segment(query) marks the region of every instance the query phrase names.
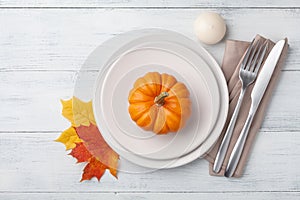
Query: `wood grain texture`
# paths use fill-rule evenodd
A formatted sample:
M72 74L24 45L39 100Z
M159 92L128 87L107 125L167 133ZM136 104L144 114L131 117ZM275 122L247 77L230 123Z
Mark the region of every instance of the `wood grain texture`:
M135 7L139 7L143 8L152 7L166 8L171 7L185 7L189 8L198 7L299 7L299 1L295 0L288 0L284 1L280 0L266 0L262 1L258 0L245 1L241 0L230 1L222 0L213 0L215 1L207 0L188 0L190 1L182 0L126 0L86 0L82 1L78 0L65 0L63 1L57 0L3 0L0 2L0 6L5 7L113 7L129 7L127 8Z
M240 179L228 179L221 177L212 177L208 175L208 165L207 161L199 159L187 165L178 168L167 170L160 170L152 173L132 174L120 172L118 181L107 172L99 184L95 179L80 183L81 173L84 164L75 164L75 159L67 155L63 145L53 141L60 133L34 133L20 134L0 133L0 152L7 152L1 155L0 170L0 192L54 192L61 193L73 191L77 193L86 192L183 192L211 192L209 193L252 191L295 192L300 190L300 172L298 168L300 164L300 136L299 132L293 132L275 133L263 132L259 133L243 177Z
M61 131L69 124L61 115L61 105L59 99L72 97L76 78L76 72L44 71L26 71L14 72L0 72L0 78L1 82L0 87L0 93L5 95L0 96L1 107L0 108L0 131L22 131ZM300 94L299 85L300 75L300 71L284 71L276 88L262 127L262 131L300 131L300 125L299 121L300 117L300 101L299 103ZM87 75L93 77L97 76L97 72L92 72Z
M122 199L223 199L227 200L244 199L275 199L299 199L300 193L300 159L300 104L299 100L300 96L300 31L298 27L300 23L300 2L296 0L255 0L247 1L205 0L201 1L195 0L108 0L63 0L0 0L0 136L0 198L5 200L14 199ZM59 99L72 97L78 71L88 55L99 45L106 40L124 32L144 28L163 28L180 32L196 41L192 26L197 14L209 10L218 12L225 18L228 30L226 39L250 40L255 34L259 33L276 41L287 36L290 44L290 50L284 69L251 154L244 175L241 179L227 179L220 177L212 177L208 175L208 162L199 159L185 166L169 170L162 170L151 173L137 174L120 173L117 181L107 172L99 184L96 180L79 183L84 164L75 164L75 159L67 155L63 145L52 141L70 124L60 115L61 109ZM204 47L221 63L225 44L224 41L217 45ZM96 76L96 72L91 72L90 76Z
M222 193L224 192L216 193L104 193L98 192L100 193L0 193L0 198L7 200L24 200L57 199L62 199L69 200L82 199L97 200L101 199L110 200L151 200L149 199L162 200L168 199L177 200L205 199L238 200L242 199L247 200L264 200L268 199L277 200L287 199L292 200L298 200L300 195L299 192L284 193L280 192L240 192L234 193L230 192Z
M117 34L132 30L152 27L168 29L180 32L195 40L197 39L193 33L193 22L197 15L206 9L169 9L165 10L149 9L145 10L133 9L80 9L76 10L60 9L19 9L15 10L5 9L0 9L0 25L1 29L0 40L0 61L1 59L0 71L25 70L78 70L90 53L99 45L106 40L113 37ZM300 70L300 44L299 31L298 27L300 23L300 9L270 9L266 10L256 9L213 9L222 14L226 20L228 29L226 39L230 39L251 40L255 34L259 33L276 41L284 37L289 37L290 49L288 58L284 70ZM221 64L224 48L224 42L217 45L204 46Z

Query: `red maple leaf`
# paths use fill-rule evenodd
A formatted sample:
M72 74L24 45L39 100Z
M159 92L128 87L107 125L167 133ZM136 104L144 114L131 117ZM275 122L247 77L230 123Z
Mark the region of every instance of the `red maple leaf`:
M89 162L85 167L83 171L81 182L85 180L89 180L94 177L96 177L100 182L100 179L104 173L107 168L107 166L106 166L94 157L92 157Z
M80 139L81 138L84 142L84 144L87 149L92 155L94 157L110 170L111 174L116 177L117 177L117 170L119 155L114 151L110 148L103 138L96 125L91 124L90 126L80 126L76 128L76 131Z
M72 150L70 154L68 155L72 155L72 156L77 159L77 163L84 162L88 162L89 160L92 156L90 152L88 151L82 141L81 143L77 143L75 148L73 149Z

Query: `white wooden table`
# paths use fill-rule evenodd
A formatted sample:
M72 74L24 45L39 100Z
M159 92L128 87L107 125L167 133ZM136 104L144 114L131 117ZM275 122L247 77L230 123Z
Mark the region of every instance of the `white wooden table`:
M152 0L84 0L0 0L0 199L138 199L260 199L300 199L300 80L300 2L296 0L255 0L249 1L237 0L233 1L219 0ZM79 183L84 164L75 164L75 160L64 151L64 146L52 141L70 124L60 115L61 109L59 98L71 98L77 73L89 53L101 43L117 34L140 28L158 27L178 31L196 40L192 30L193 21L199 13L208 10L218 11L226 20L228 29L226 38L235 39L250 40L257 32L276 41L287 36L290 44L290 51L278 85L255 143L243 177L239 179L228 179L221 177L212 177L208 175L208 162L200 159L180 168L136 175L123 173L119 173L119 180L115 180L109 173L105 174L100 183L94 180ZM224 42L217 45L204 47L221 63L224 50Z

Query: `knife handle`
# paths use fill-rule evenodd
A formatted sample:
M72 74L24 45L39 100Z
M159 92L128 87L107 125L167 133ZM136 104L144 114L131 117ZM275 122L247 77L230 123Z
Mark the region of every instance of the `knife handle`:
M242 153L244 148L245 142L247 138L250 127L252 123L253 119L256 109L253 109L252 105L251 107L248 116L243 128L237 141L230 156L229 161L226 168L225 175L227 177L232 177L235 171L240 159Z

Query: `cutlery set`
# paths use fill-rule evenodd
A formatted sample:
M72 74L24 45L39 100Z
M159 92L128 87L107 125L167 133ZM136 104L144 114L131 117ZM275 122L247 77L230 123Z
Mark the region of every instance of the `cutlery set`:
M254 117L261 100L267 87L270 80L275 67L276 66L282 51L285 44L285 40L278 41L271 51L263 64L263 60L266 54L268 46L268 41L262 42L254 39L249 46L244 57L240 66L239 76L242 86L239 98L231 119L228 126L223 139L220 146L214 163L213 170L216 173L220 172L223 163L228 149L235 125L243 99L245 93L249 85L251 85L257 79L251 93L251 104L250 108L245 124L231 153L224 175L227 177L232 177L235 171L241 157L248 134L250 128ZM259 68L262 68L259 73L258 75Z

